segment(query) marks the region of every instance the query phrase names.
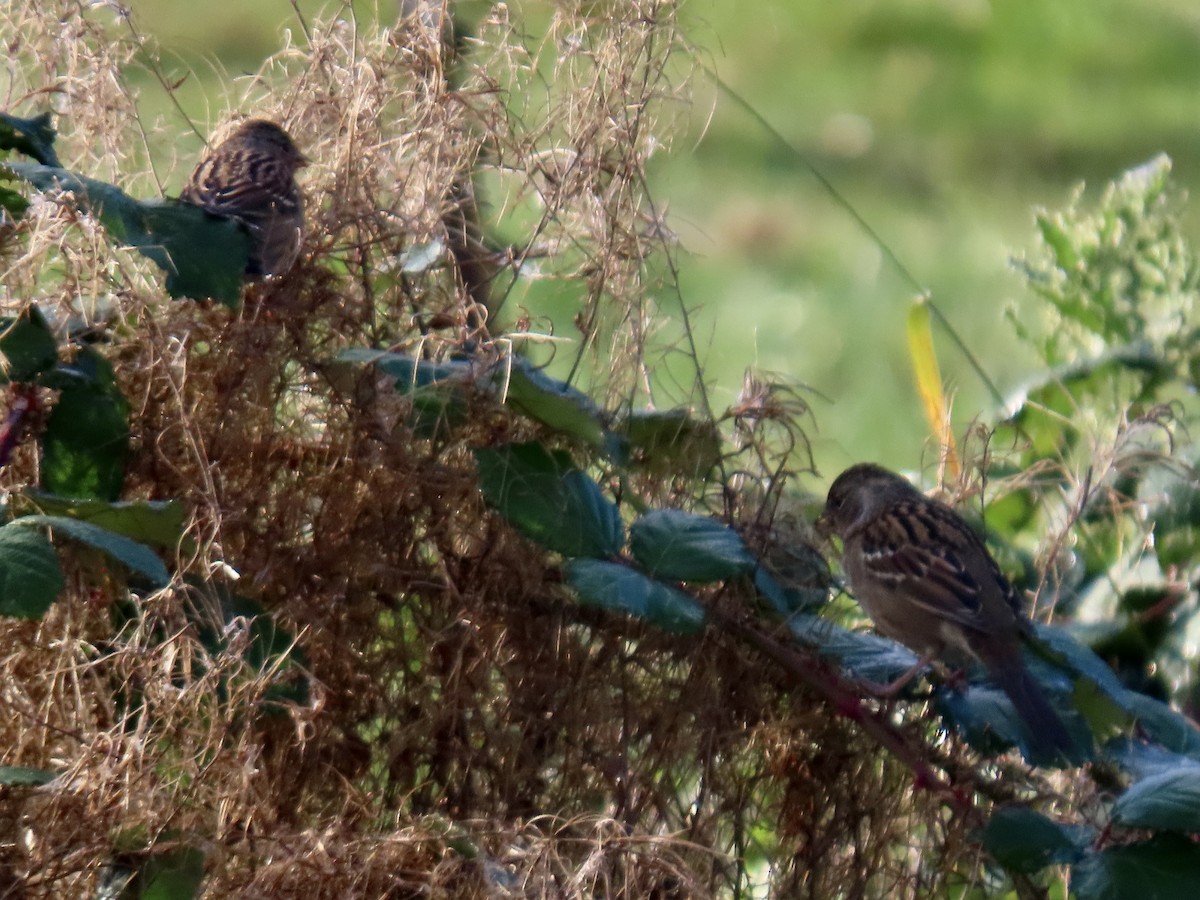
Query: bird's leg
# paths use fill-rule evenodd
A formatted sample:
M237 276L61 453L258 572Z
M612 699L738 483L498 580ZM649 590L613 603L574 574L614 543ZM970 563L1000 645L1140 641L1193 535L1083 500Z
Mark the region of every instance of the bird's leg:
M864 692L881 699L894 699L910 682L930 665L934 658L933 654L927 654L918 659L916 663L891 682L884 684L880 684L869 681L863 681Z

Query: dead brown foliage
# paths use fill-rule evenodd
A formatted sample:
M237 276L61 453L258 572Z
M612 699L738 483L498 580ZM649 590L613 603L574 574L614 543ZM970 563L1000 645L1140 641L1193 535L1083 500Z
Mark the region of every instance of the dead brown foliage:
M918 896L944 887L949 872L978 873L962 820L910 786L908 771L771 662L717 632L688 640L575 608L563 592L554 563L484 507L470 449L545 435L489 398L477 398L467 420L429 435L411 427L406 402L374 376L346 379L327 364L343 347L392 347L436 358L468 339L495 358L511 349L472 319L473 291L443 251L432 266L400 270L418 249L440 246L464 178L479 178L488 223L518 221L522 231L495 261L491 295L506 298L522 265L577 297L572 334L598 399L646 402L652 365L688 346L654 299L674 244L643 180L647 158L665 143L686 96L687 61L670 2L640 1L493 9L455 62L440 30L412 22L373 27L348 15L307 25L254 79L235 84L226 117L255 114L284 122L315 163L304 175L312 221L301 263L282 281L250 288L241 312L166 299L152 266L108 244L96 224L54 201L37 201L4 260L5 303L110 311L107 353L133 406L135 453L128 472L129 497L185 500L191 520L176 568L261 600L296 637L310 677L309 701L280 708L267 695L285 674L246 668L246 623L230 625L226 653L206 651L184 611L212 600L184 582L138 601L137 613L117 630L110 610L125 599L121 579L82 553L72 557L76 580L45 621L0 628L2 762L61 771L51 785L3 793L3 896L81 896L93 892L107 867L179 845L205 852L205 897L709 897L770 880L779 896ZM14 2L0 8L15 46L4 108L21 115L55 106L65 165L134 189L155 180L138 176L179 123L140 122L124 69L149 51L118 9L64 4L41 12ZM709 502L767 541L787 454L766 453L760 430L804 410L766 389L767 404L735 410L739 472L722 485L645 478L636 488L655 505ZM32 481L34 461L26 457L6 473L6 487ZM706 600L737 612L748 600L730 588ZM526 324L512 298L501 314L509 326ZM181 183L186 160L165 181Z

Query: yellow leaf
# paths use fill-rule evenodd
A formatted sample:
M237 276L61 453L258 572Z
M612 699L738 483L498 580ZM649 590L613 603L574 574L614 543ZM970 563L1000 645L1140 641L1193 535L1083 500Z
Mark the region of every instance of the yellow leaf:
M928 294L921 294L913 302L907 318L907 334L909 351L925 415L932 431L938 439L941 455L952 476L957 477L960 467L950 420L949 409L933 342Z

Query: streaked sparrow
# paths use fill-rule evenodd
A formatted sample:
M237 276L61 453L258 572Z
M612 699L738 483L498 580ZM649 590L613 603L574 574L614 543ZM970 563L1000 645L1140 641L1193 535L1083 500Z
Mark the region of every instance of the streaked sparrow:
M949 506L926 497L902 477L875 464L858 464L844 471L831 486L820 522L822 529L840 537L843 543L843 568L854 594L879 631L924 656L954 664L974 658L983 664L998 687L1007 695L1026 727L1029 749L1040 758L1053 758L1070 752L1075 742L1022 660L1021 643L1032 629L1018 596L974 530Z
M179 199L218 215L232 217L242 222L255 241L246 268L246 277L251 279L284 274L297 259L303 232L303 199L295 180L296 171L308 162L284 129L270 121L254 119L245 122L203 158L192 173Z

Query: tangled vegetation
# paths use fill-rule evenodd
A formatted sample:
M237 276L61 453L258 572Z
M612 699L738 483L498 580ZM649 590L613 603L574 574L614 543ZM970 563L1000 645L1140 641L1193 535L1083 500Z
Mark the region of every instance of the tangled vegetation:
M982 896L1067 883L1079 897L1125 896L1152 876L1161 896L1191 896L1200 735L1183 713L1192 708L1198 492L1187 434L1198 372L1195 258L1179 234L1165 160L1131 171L1096 206L1041 216L1042 247L1023 262L1033 298L1012 317L1047 365L1005 412L974 427L944 468L946 496L984 513L995 551L1043 615L1081 627L1043 627L1039 675L1081 739L1075 759L1029 766L1010 710L987 683L921 680L899 699L876 699L869 689L912 665L909 651L859 629L812 536L811 420L801 390L754 372L729 410L713 411L674 279L677 246L644 177L650 155L668 151L693 56L666 1L560 6L541 23L501 4L467 36L414 3L407 18L374 29L349 17L312 23L230 96L230 108L281 122L304 144L310 225L299 263L283 277L243 286L248 236L236 225L160 196L137 200L172 126L141 121L124 73L152 57L124 12L105 6L0 7L12 48L0 135L0 238L8 417L0 438L6 504L0 534L1 891L3 896L507 897ZM536 295L567 312L553 322L527 315L521 299Z

